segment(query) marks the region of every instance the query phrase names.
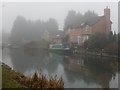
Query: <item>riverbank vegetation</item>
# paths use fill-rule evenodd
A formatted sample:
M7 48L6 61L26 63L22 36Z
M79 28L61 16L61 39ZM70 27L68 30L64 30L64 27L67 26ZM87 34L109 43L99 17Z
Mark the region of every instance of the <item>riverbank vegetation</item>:
M5 65L6 66L2 66L2 88L25 88L25 86L20 84L21 83L17 82L16 78L18 77L22 77L23 75L19 73L12 70L11 71L11 67L10 69L9 67Z
M84 47L86 49L94 50L97 51L95 50L100 51L103 50L101 51L114 52L118 52L118 42L119 38L117 34L115 32L114 35L112 31L107 35L104 33L100 33L100 32L95 34L91 36L90 37L86 42L85 40Z
M26 48L33 48L46 49L48 48L48 42L44 40L40 40L39 42L32 41L28 43L27 43L23 46Z
M40 75L38 78L37 72L36 74L35 72L32 78L20 78L19 81L21 84L26 86L30 88L63 88L64 85L62 77L58 80L57 79L57 75L56 75L53 77L49 76L49 80L47 80L47 77L41 74Z
M3 80L2 85L2 87L5 88L42 88L40 89L45 88L64 88L64 83L62 77L59 79L58 79L56 74L54 77L50 75L49 75L48 79L47 76L42 74L41 72L39 75L39 77L37 73L33 73L35 74L31 77L33 78L29 78L20 73L13 70L8 66L4 64L2 66L2 82Z

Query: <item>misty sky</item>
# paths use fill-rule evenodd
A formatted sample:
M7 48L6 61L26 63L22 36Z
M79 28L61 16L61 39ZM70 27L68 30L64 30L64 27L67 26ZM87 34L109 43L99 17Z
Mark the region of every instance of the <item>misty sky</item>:
M103 2L89 2L91 3L86 2L82 3L84 2L75 2L77 3L69 2L65 2L67 3L63 2L63 3L61 2L54 3L52 2L48 3L50 2L44 2L46 3L41 2L37 3L38 2L32 3L34 2L28 2L18 3L10 2L8 3L4 3L3 8L2 6L3 12L2 16L3 14L2 20L3 20L2 22L4 31L10 32L9 31L11 30L13 23L17 16L20 16L18 15L25 17L28 21L29 19L32 20L40 20L38 19L46 21L47 20L50 18L55 18L57 21L59 25L59 29L62 29L64 24L64 20L69 10L74 10L78 12L82 12L80 13L85 14L83 13L89 10L93 11L93 10L99 15L103 15L104 13L104 9L106 6L110 7L111 11L111 21L113 22L112 29L112 30L117 32L118 30L118 3L116 2L105 2L107 3ZM0 24L1 26L1 22Z

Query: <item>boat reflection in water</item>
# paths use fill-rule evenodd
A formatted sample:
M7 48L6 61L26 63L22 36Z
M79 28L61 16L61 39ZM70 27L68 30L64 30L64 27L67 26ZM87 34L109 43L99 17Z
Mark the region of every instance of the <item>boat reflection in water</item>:
M65 84L65 88L109 88L117 88L118 86L118 74L117 63L117 59L111 58L104 58L92 56L79 55L79 57L77 56L72 56L53 53L44 50L34 49L4 49L3 52L3 57L4 61L3 62L8 59L11 60L12 65L11 66L13 69L23 73L25 75L31 77L34 71L35 72L39 72L41 69L44 74L48 74L50 73L54 75L55 73L56 75L57 73L58 77L62 76ZM8 63L7 63L8 65L10 64Z

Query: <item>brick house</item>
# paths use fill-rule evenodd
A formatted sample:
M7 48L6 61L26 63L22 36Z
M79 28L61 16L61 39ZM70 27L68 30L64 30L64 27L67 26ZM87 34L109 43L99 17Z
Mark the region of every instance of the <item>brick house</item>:
M62 42L61 38L54 38L52 42L54 44L62 44Z
M107 6L104 10L104 15L103 16L99 16L95 19L93 20L89 20L86 22L81 23L80 27L78 28L73 29L69 28L65 30L65 35L69 35L68 43L71 44L69 43L74 43L79 45L83 45L85 41L86 40L90 37L88 36L95 34L97 32L103 32L107 34L109 33L111 29L111 25L112 23L110 19L110 10Z
M55 35L54 38L53 37L51 43L54 44L62 44L62 40L64 33L62 30L57 30Z

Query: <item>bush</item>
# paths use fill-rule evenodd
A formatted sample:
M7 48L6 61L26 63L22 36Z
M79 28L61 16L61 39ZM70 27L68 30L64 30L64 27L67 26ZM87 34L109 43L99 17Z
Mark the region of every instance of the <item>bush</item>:
M99 49L103 49L107 44L107 37L105 33L97 33L93 35L84 43L84 47L86 48L93 49L97 49L95 48Z
M57 75L56 75L53 77L49 75L49 81L46 76L47 75L42 75L41 72L39 78L37 74L38 73L34 73L33 77L31 78L21 78L20 77L19 82L29 88L42 88L40 89L47 88L64 88L63 85L64 87L64 83L62 78L61 76L59 80L57 80Z
M108 35L104 33L99 32L91 36L88 40L84 42L84 48L86 49L89 48L87 49L97 50L95 49L100 50L104 49L106 51L118 51L118 45L117 36L115 33L113 36L112 30Z
M118 43L110 43L112 44L108 44L104 49L106 51L111 51L115 52L116 51L117 53L118 49Z

